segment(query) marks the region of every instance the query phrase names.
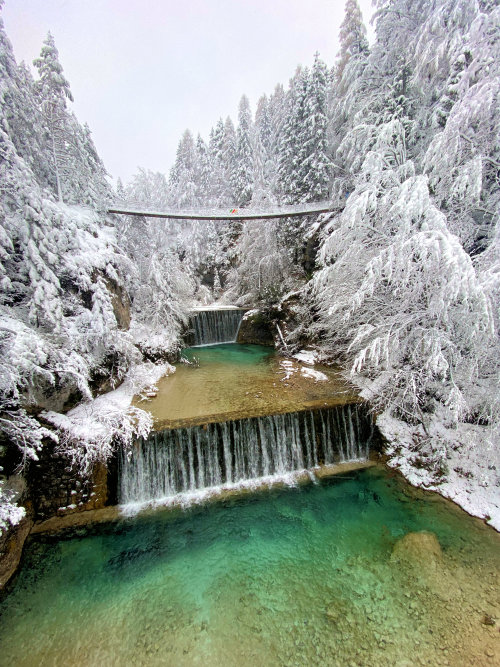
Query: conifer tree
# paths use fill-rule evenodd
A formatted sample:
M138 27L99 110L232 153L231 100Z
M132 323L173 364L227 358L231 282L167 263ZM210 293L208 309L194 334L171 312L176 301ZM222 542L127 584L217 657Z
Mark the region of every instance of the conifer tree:
M236 183L235 194L238 206L245 206L249 204L252 198L253 186L253 165L252 118L248 98L244 95L240 100L238 120L236 158Z
M196 156L194 140L190 131L186 130L183 135L177 149L176 160L171 171L169 186L172 202L176 207L183 208L193 208L196 204Z
M303 126L300 141L304 157L299 169L300 184L298 186L301 201L318 201L327 197L328 191L330 165L327 155L327 124L326 101L327 67L316 53L307 92Z
M255 119L254 144L254 190L252 202L263 201L275 201L277 156L276 151L276 140L272 120L272 110L270 102L265 94L258 101Z
M279 154L278 177L280 197L285 203L296 203L300 201L302 193L300 169L305 156L305 149L301 138L305 117L305 111L309 73L308 69L299 67L291 81L284 104L284 113L285 117L279 139Z
M220 118L210 133L209 150L209 155L212 172L210 204L213 206L222 206L231 205L230 196L228 189L228 185L225 178L224 151L224 123Z
M361 12L357 0L346 0L344 20L341 25L339 34L340 48L336 70L336 75L337 81L341 81L346 67L351 58L361 56L366 56L369 51L369 47Z
M125 189L121 178L119 176L117 179L116 191L117 195L120 200L124 201L126 196Z
M228 115L224 125L224 135L222 155L224 170L228 193L231 202L237 198L236 194L238 177L237 153L237 139L234 124Z
M263 148L267 152L271 149L272 131L269 105L269 101L266 95L264 95L259 98L255 115L255 136L258 135Z
M63 74L63 69L59 61L58 53L53 36L49 32L41 51L40 57L34 60L34 64L38 70L39 76L36 87L50 139L52 158L57 190L57 195L60 202L63 198L62 173L68 156L67 149L67 143L71 140L66 105L66 100L73 101L69 83Z
M207 145L199 133L196 140L195 152L196 151L195 169L196 199L201 206L210 206L210 188L211 170L209 152Z

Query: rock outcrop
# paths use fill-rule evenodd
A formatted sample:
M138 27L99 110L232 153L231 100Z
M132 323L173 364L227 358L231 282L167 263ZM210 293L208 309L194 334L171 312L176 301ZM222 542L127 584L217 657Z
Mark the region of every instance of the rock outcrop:
M24 518L19 523L0 535L0 589L1 591L15 572L19 564L22 554L24 543L30 531L33 524L32 520L28 518Z
M237 338L237 343L246 344L253 344L270 346L274 346L274 340L271 321L265 312L258 310L252 310L245 314L240 326Z

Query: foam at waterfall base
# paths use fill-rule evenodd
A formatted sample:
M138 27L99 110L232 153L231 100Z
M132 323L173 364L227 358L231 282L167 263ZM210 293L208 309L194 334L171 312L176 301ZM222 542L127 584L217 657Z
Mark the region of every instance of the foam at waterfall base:
M306 469L238 481L234 483L229 483L202 489L197 489L147 501L130 502L120 505L120 514L125 517L132 517L144 511L178 507L184 510L195 505L202 505L213 500L219 500L228 497L239 496L247 492L254 492L278 486L296 487L307 482L317 484L322 478L355 469L376 465L365 458L351 460L346 464L319 466L310 469Z
M143 507L158 503L164 505L171 502L175 504L190 503L233 489L254 488L271 481L293 484L299 478L322 466L368 459L373 424L365 405L355 404L328 409L313 410L237 420L176 429L169 429L155 433L147 440L140 440L130 451L123 451L120 463L120 497L121 505Z

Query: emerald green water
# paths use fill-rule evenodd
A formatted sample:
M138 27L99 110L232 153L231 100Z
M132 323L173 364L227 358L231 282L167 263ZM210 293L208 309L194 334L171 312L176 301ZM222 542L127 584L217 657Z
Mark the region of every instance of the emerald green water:
M230 343L201 347L187 348L183 350L182 355L190 361L196 358L202 365L223 363L234 365L241 367L250 366L261 363L266 363L276 354L274 348L258 345Z
M172 665L230 666L235 665L398 665L429 664L472 665L493 664L484 651L498 652L498 629L481 624L482 613L498 614L499 535L438 499L413 490L378 467L298 488L271 490L237 500L227 500L175 514L166 512L99 528L93 535L30 545L12 592L0 604L0 665ZM431 530L438 536L444 559L437 564L424 559L408 568L390 559L393 545L409 531Z

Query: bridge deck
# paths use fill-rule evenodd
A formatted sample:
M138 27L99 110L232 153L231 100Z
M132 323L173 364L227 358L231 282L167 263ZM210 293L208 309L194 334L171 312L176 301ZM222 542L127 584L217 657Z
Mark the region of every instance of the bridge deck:
M324 213L329 211L331 207L331 202L324 202L277 207L270 209L245 208L220 210L216 209L211 209L183 211L174 209L162 212L149 210L139 207L129 207L125 205L118 205L108 208L108 213L160 218L195 220L255 220L301 216Z

